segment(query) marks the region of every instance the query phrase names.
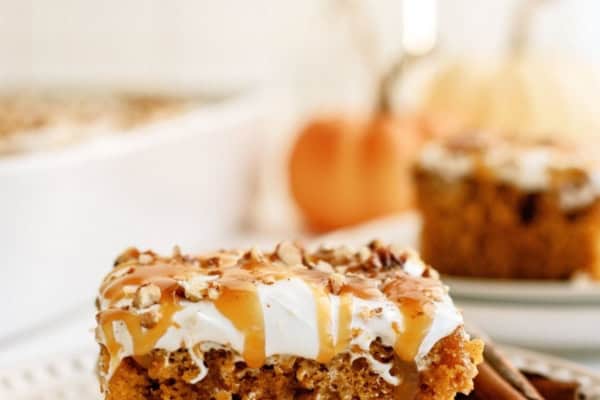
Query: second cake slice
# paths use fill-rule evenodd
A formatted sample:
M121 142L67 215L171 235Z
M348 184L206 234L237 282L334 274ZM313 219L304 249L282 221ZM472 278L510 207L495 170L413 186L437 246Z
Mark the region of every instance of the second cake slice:
M594 279L600 279L600 161L594 146L521 140L513 138L480 134L470 134L431 142L423 151L415 171L418 203L423 219L421 235L421 252L425 261L431 263L442 273L451 275L509 279L567 279L584 274Z

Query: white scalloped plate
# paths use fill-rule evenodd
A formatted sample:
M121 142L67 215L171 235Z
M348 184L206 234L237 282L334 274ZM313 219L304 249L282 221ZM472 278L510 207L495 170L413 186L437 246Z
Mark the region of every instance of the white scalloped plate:
M600 306L600 284L584 279L580 279L567 282L525 281L515 281L469 278L461 278L444 276L443 281L451 287L453 295L464 299L492 300L542 304L592 304Z
M102 397L99 392L94 372L95 354L89 351L72 355L26 364L13 368L0 370L0 399L21 400L100 400ZM581 382L583 393L587 396L587 400L600 400L600 376L581 367L561 359L506 346L503 350L518 368L552 377L556 379Z

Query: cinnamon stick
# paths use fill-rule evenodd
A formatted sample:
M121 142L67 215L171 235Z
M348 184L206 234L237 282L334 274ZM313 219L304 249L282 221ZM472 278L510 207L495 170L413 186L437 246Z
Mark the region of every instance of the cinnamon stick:
M479 400L527 400L524 396L509 383L500 376L485 360L484 362L478 366L479 372L474 381L475 387L474 391L472 395Z
M499 352L490 338L482 332L470 326L468 331L473 335L484 341L484 359L495 371L511 385L521 393L526 400L545 400L538 391L518 369L516 368Z
M558 381L538 374L534 374L525 372L524 374L542 395L547 400L577 400L579 397L579 393L580 383L573 381Z
M521 372L512 365L496 348L492 343L485 342L484 351L484 358L498 373L523 394L526 399L531 400L544 400L544 399L537 390Z

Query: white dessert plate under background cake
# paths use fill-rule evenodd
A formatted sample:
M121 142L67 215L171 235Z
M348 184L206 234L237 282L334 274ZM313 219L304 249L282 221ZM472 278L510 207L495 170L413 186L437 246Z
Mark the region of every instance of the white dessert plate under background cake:
M94 372L96 353L90 349L75 354L27 363L12 368L0 369L0 398L15 400L100 400L101 398ZM556 358L515 348L503 348L503 350L516 366L524 370L545 375L555 379L580 382L582 391L586 396L586 400L600 400L600 376L575 364Z
M462 308L466 318L481 327L499 341L537 348L556 350L583 350L600 352L600 284L580 279L567 282L517 281L444 277L443 281L450 286L452 298ZM319 238L315 242L360 245L374 238L404 246L418 248L418 241L420 226L420 217L415 213L409 213L375 221L350 229L341 230Z

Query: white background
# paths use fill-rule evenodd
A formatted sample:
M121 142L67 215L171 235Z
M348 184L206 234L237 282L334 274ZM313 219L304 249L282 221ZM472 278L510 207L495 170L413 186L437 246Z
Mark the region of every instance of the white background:
M0 0L0 84L7 85L56 82L89 83L115 82L130 85L162 82L201 87L231 88L257 82L284 83L324 101L346 100L350 96L359 96L365 84L364 68L338 9L353 0L256 0L251 1L233 0L99 0ZM439 0L441 48L444 54L461 55L497 56L505 47L510 18L519 0L480 1L476 0ZM596 24L600 11L600 2L592 0L550 0L536 18L532 31L532 51L600 61L600 24ZM401 8L398 0L354 0L376 26L385 59L398 50Z

